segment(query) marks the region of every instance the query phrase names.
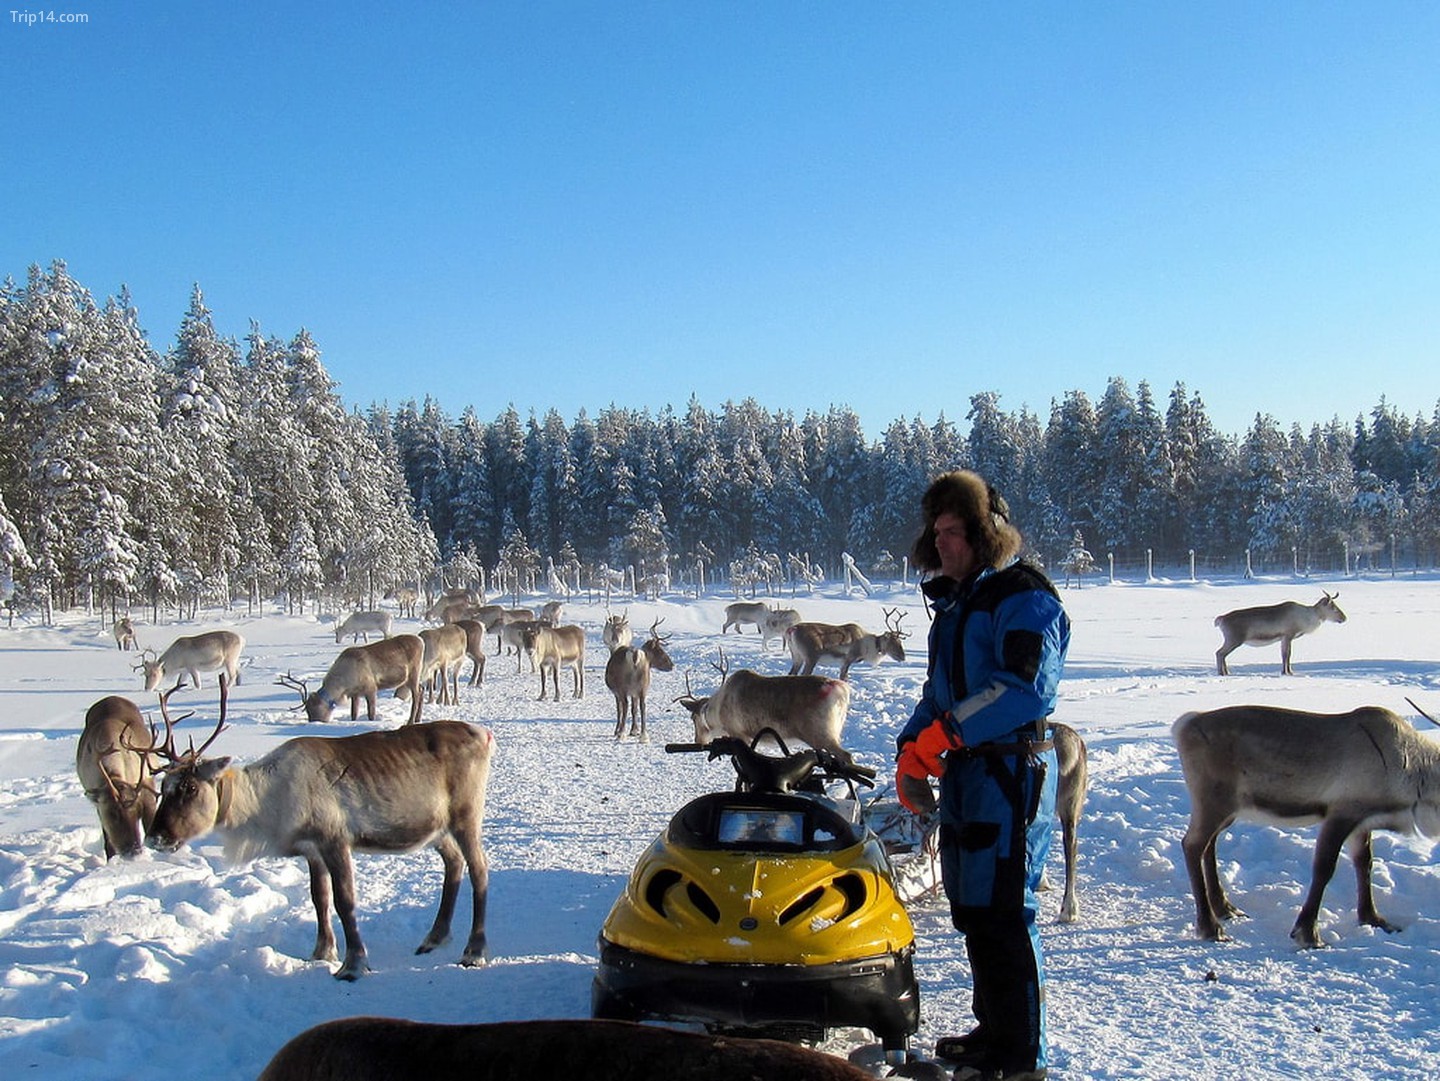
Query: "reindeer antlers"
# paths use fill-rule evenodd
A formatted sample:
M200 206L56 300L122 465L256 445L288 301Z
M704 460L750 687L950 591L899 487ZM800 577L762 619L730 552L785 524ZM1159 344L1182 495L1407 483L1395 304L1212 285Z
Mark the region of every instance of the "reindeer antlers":
M910 633L902 631L900 626L905 614L898 607L891 609L882 609L887 631L898 638L908 637Z
M297 691L301 699L301 704L290 708L295 709L303 708L310 696L307 683L303 680L296 679L293 674L287 671L286 675L278 677L276 681L277 685L285 686Z
M182 675L172 688L159 694L159 706L165 726L165 742L158 746L154 742L158 734L152 724L152 745L149 749L167 761L155 769L156 773L179 766L192 765L200 759L208 748L226 727L223 715L212 732L197 750L191 737L187 752L180 753L175 750L174 729L175 725L193 715L193 710L177 718L171 718L168 709L169 697L186 685L186 680Z

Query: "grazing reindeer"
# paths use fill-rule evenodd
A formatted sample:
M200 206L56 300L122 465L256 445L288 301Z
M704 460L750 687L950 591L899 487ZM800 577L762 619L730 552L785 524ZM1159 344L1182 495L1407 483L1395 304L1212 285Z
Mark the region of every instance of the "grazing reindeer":
M289 676L281 677L278 682L299 691L309 722L329 721L332 711L349 698L352 722L358 719L359 702L362 698L367 702L368 718L373 723L377 717L377 696L381 689L405 688L410 701L409 724L420 721L422 706L420 687L425 647L418 635L402 634L373 643L348 647L332 663L317 691L311 694L304 683Z
M118 648L123 651L128 651L138 649L135 630L131 620L128 616L115 621L112 627L112 633Z
M559 669L570 666L574 671L574 697L582 697L584 688L584 628L572 625L553 627L537 622L525 624L522 634L522 648L533 657L540 676L540 700L546 697L546 672L551 672L553 679L553 698L559 702Z
M862 660L874 665L887 656L898 662L906 660L902 642L908 635L899 628L904 615L897 609L884 609L887 630L881 634L871 634L855 623L837 625L815 622L799 622L785 632L785 640L792 658L791 674L810 674L821 660L837 661L841 664L840 679L847 679L851 665Z
M110 695L94 703L87 712L76 752L76 769L86 796L95 806L100 821L107 860L118 854L130 858L143 850L144 831L151 827L158 799L152 779L161 762L153 752L155 735L147 726L137 706L127 698ZM183 679L159 697L163 715L167 709L169 696L183 685Z
M646 703L652 670L673 671L673 662L664 646L664 638L657 632L661 620L657 619L651 625L649 638L641 647L623 646L612 651L605 670L605 683L615 697L617 716L615 739L623 737L627 713L630 721L630 735L636 736L642 741L648 741Z
M1293 674L1291 666L1291 646L1295 638L1314 631L1325 621L1344 623L1347 617L1335 602L1339 595L1324 592L1320 601L1308 606L1290 600L1274 605L1238 609L1217 617L1214 622L1224 635L1222 645L1216 652L1217 674L1229 675L1226 659L1241 644L1264 645L1279 641L1281 645L1282 674Z
M200 672L218 671L221 721L226 717L229 685L240 683L239 658L245 644L243 637L232 631L220 630L178 638L157 658L152 650L145 650L137 670L144 670L144 690L155 691L168 673L185 673L197 688L201 685Z
M1440 750L1389 709L1365 706L1342 714L1321 714L1274 707L1243 705L1181 715L1172 728L1193 810L1182 845L1196 907L1196 929L1202 939L1225 940L1221 921L1242 914L1228 899L1217 869L1216 838L1239 817L1296 825L1320 822L1313 861L1312 880L1290 935L1305 948L1323 945L1315 928L1323 893L1334 872L1340 850L1348 845L1358 884L1359 922L1390 932L1400 929L1377 913L1372 890L1372 832L1378 829L1440 837Z
M633 634L629 621L627 612L617 616L613 615L608 616L602 628L602 639L608 650L613 651L620 648L631 646L633 639Z
M390 637L393 617L387 612L377 610L373 611L357 611L335 627L335 644L340 644L346 635L350 635L353 642L363 639L368 642L369 633L376 633L382 638Z
M559 1019L473 1024L438 1024L380 1017L353 1017L321 1023L295 1036L278 1051L261 1073L258 1081L393 1081L398 1078L422 1077L429 1081L538 1081L563 1078L590 1081L794 1081L866 1081L874 1075L836 1055L773 1039L737 1038L625 1021Z
M702 745L723 734L751 741L765 729L771 729L783 740L798 740L813 748L829 750L849 762L852 757L841 745L840 738L850 700L850 685L837 679L813 675L764 676L745 668L730 674L722 652L720 664L715 665L721 676L720 686L712 695L703 698L692 695L687 676L686 695L676 700L691 712L696 742Z
M433 845L445 864L440 903L434 923L416 953L428 953L448 940L463 867L469 866L473 906L472 927L460 963L471 967L484 962L488 869L480 834L493 741L490 731L452 720L335 738L296 737L249 766L231 767L231 758L203 759L203 753L223 728L221 724L199 750L177 755L168 724L162 796L146 841L158 851L173 851L186 842L218 830L224 840L227 859L238 862L265 856L302 856L309 866L318 933L312 959L334 961L338 954L330 914L331 896L345 936L346 953L336 978L355 981L369 969L355 914L354 852L406 852Z

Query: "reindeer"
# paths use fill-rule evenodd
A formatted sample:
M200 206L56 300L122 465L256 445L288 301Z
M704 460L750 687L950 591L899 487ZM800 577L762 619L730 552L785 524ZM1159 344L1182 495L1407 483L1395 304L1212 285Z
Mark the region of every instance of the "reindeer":
M1341 714L1324 714L1274 707L1243 705L1181 715L1171 727L1193 808L1182 846L1196 907L1196 929L1201 939L1226 940L1221 921L1242 915L1227 896L1217 868L1217 837L1239 818L1291 825L1320 824L1313 860L1312 880L1290 935L1303 947L1321 947L1316 925L1323 893L1335 870L1340 848L1348 846L1357 877L1359 922L1391 933L1400 929L1377 913L1372 890L1372 834L1377 828L1440 838L1440 750L1389 709L1369 705Z
M552 600L545 603L540 610L539 617L540 621L555 625L559 625L565 602L558 600Z
M486 659L484 648L487 629L483 623L477 620L459 620L456 625L464 630L466 635L466 644L465 653L472 661L472 668L469 680L469 686L477 686L483 682Z
M197 688L201 685L200 672L218 671L220 714L222 722L226 716L229 686L240 682L239 658L245 644L243 637L233 631L220 630L178 638L157 658L152 650L143 651L140 664L134 667L144 672L144 690L155 691L168 673L186 673Z
M602 628L602 640L607 648L612 652L620 648L630 646L633 640L633 634L627 612L620 615L609 615Z
M457 603L461 603L472 606L479 606L482 602L481 598L475 591L468 588L453 588L444 590L429 606L424 613L424 618L429 621L443 621L443 615L447 607Z
M118 619L112 626L112 634L116 642L117 648L123 651L137 650L136 632L129 616Z
M630 735L638 737L642 741L648 741L646 703L652 670L667 672L673 670L673 662L664 646L665 639L657 632L661 620L657 619L651 625L649 638L641 647L623 646L612 650L605 671L605 684L615 697L617 717L615 736L617 740L623 737L627 713L630 720Z
M764 619L771 610L770 606L762 602L735 602L726 606L724 623L722 627L722 634L726 633L732 625L738 634L742 633L742 624L755 625L760 630Z
M433 697L441 705L458 703L458 683L460 662L469 654L469 634L465 628L456 623L448 623L439 627L422 629L418 635L424 645L421 672L421 683L426 686L427 700ZM403 698L404 686L396 691L397 697Z
M411 587L397 587L389 588L384 594L384 599L395 601L400 615L404 618L415 618L418 595L417 590Z
M522 646L533 658L539 672L541 686L539 698L543 700L546 695L546 670L553 674L553 700L559 701L559 669L570 666L574 671L574 697L582 697L584 688L584 629L577 626L551 627L537 621L526 625L522 631Z
M850 700L850 686L839 679L813 675L764 676L745 668L730 674L722 652L720 662L715 665L722 679L719 687L710 697L694 697L686 677L686 695L676 700L691 713L697 744L707 744L718 735L728 735L750 741L769 727L783 740L798 740L814 748L828 750L848 761L853 757L841 745L840 738Z
M1085 742L1073 728L1061 722L1047 722L1047 728L1055 747L1058 771L1057 778L1056 813L1061 825L1064 869L1064 886L1058 921L1062 923L1075 922L1079 912L1076 894L1078 842L1078 827L1088 790L1088 752Z
M232 767L230 757L207 760L202 755L224 728L223 721L200 749L177 755L168 724L162 794L146 843L165 853L216 830L222 835L227 858L236 863L264 856L302 856L309 866L318 931L312 960L337 960L336 942L330 917L331 898L343 930L347 952L335 977L353 981L369 970L355 914L356 893L352 852L405 852L432 845L440 854L444 867L440 904L434 923L416 952L426 953L447 942L463 866L469 866L473 906L472 927L459 963L472 967L484 963L488 869L481 838L481 824L494 741L490 731L450 720L340 737L296 737L249 766Z
M521 642L523 631L527 625L539 623L537 614L532 609L501 609L499 617L492 622L485 621L497 638L497 653L502 653L506 647L513 649L517 657L517 673L521 672L521 658L525 651ZM532 672L535 671L532 657Z
M1282 674L1293 674L1291 666L1291 649L1294 638L1315 631L1325 620L1343 624L1347 618L1335 602L1339 595L1324 592L1320 601L1308 606L1290 600L1274 605L1238 609L1217 617L1214 622L1223 634L1223 643L1216 653L1217 675L1229 675L1226 657L1242 644L1264 645L1279 641L1281 645Z
M353 1017L321 1023L296 1035L273 1056L258 1081L392 1081L397 1078L423 1077L430 1081L533 1081L556 1078L583 1078L587 1081L732 1081L743 1078L755 1081L867 1081L873 1074L833 1054L773 1039L737 1038L625 1021L558 1019L469 1024L438 1024L380 1017Z
M380 690L405 687L410 701L409 724L420 721L422 706L420 687L425 645L417 635L402 634L373 643L349 647L342 651L329 668L318 691L309 694L305 683L287 675L277 681L298 691L310 722L328 722L333 710L349 698L352 722L358 719L359 701L363 698L367 704L369 721L374 722L377 717L377 697Z
M786 608L768 611L761 619L759 626L762 637L762 648L768 652L772 639L779 639L783 643L786 631L802 621L798 610Z
M154 819L158 796L152 779L161 762L153 752L155 739L134 702L124 697L108 696L94 703L88 710L76 751L76 770L86 797L94 804L99 818L107 861L118 854L130 858L142 851L144 834ZM174 687L160 695L161 711L166 712L170 695L183 686L183 677Z
M346 635L350 635L353 641L358 641L363 638L367 643L369 633L377 633L382 638L390 637L393 617L387 612L376 610L374 611L356 611L335 627L335 644L340 644Z
M837 661L841 664L840 679L847 679L852 663L862 660L874 665L885 655L899 662L906 660L902 642L908 635L899 628L904 615L897 609L883 609L887 630L879 635L869 633L856 623L837 625L815 622L799 622L785 632L785 640L792 658L791 675L811 673L821 660Z

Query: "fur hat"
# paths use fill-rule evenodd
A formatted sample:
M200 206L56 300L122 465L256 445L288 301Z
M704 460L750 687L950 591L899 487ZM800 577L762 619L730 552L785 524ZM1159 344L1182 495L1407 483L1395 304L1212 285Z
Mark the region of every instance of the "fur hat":
M931 483L922 497L921 507L924 518L924 528L912 547L912 561L920 570L933 571L940 569L940 559L935 540L935 520L948 511L967 523L967 539L981 564L998 569L1007 565L1018 556L1023 543L1020 533L1010 522L1008 503L981 477L972 471L962 470L942 474Z

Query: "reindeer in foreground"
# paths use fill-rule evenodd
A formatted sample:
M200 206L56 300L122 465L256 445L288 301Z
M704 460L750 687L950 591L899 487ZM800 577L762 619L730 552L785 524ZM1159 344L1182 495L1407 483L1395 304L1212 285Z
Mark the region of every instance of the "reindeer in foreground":
M201 685L200 672L218 671L221 722L226 715L229 685L240 683L239 659L245 643L241 635L226 629L178 638L157 658L152 650L144 650L140 664L135 667L144 672L144 690L156 691L168 673L186 674L197 688Z
M898 662L906 660L902 640L909 635L899 627L904 615L897 609L884 609L883 613L887 630L880 634L871 634L855 623L837 625L815 622L799 622L785 632L785 640L792 658L791 675L812 673L817 664L823 660L840 662L840 679L847 679L850 666L861 660L874 665L887 656Z
M112 625L112 634L116 642L117 648L123 651L129 651L137 649L137 643L135 629L130 617L122 617Z
M108 696L94 703L88 710L76 751L76 770L87 799L94 803L101 826L107 860L117 855L131 857L143 850L143 836L153 820L158 799L152 779L161 760L152 752L155 736L147 726L137 705L126 697ZM163 712L170 694L184 684L180 682L160 697Z
M380 690L405 687L410 703L408 724L420 721L422 706L420 687L425 647L418 635L402 634L381 641L345 648L331 665L317 691L310 694L305 683L290 676L281 677L278 682L299 691L309 721L327 722L334 710L349 698L352 722L358 719L359 702L363 698L367 705L368 719L373 723L377 717L377 697Z
M559 670L565 666L574 670L574 697L583 697L584 685L584 657L585 641L583 628L576 626L551 627L537 621L525 624L521 634L521 643L524 651L532 656L540 676L540 700L546 697L546 672L550 672L553 678L553 695L555 701L559 701Z
M657 619L651 625L650 636L641 647L623 646L612 651L605 670L605 684L615 697L617 717L615 736L617 740L623 737L627 713L630 721L630 735L638 737L642 741L648 741L646 702L652 670L668 672L673 670L673 662L665 648L664 641L658 630L661 620Z
M392 615L384 611L356 611L335 627L335 644L340 644L346 635L352 636L352 641L358 641L363 638L368 643L370 633L378 634L382 638L390 637L392 625Z
M1243 705L1181 715L1172 728L1193 810L1182 845L1197 912L1196 927L1200 938L1226 940L1221 921L1242 914L1229 900L1217 870L1216 841L1238 817L1294 825L1320 824L1313 861L1312 880L1290 935L1305 948L1323 945L1315 928L1323 894L1335 870L1340 850L1348 845L1358 884L1359 922L1389 932L1400 929L1377 913L1372 890L1372 832L1378 829L1440 837L1440 750L1389 709L1365 706L1343 714L1322 714L1272 707Z
M353 1017L322 1023L302 1032L283 1046L261 1073L258 1081L391 1081L398 1078L423 1077L429 1081L547 1081L564 1078L591 1081L795 1081L869 1081L873 1074L835 1055L778 1040L720 1036L624 1021L598 1020L539 1020L476 1024L437 1024L379 1017Z
M1228 675L1227 656L1242 644L1264 645L1279 641L1281 645L1282 674L1293 674L1291 666L1291 649L1294 638L1314 631L1325 621L1344 623L1347 617L1335 602L1339 595L1324 592L1320 601L1308 606L1290 600L1274 605L1238 609L1217 617L1214 624L1222 631L1223 643L1216 653L1217 674Z
M168 722L162 796L146 840L155 850L171 851L214 830L222 835L228 860L236 863L267 856L301 856L308 863L318 931L312 959L332 961L338 957L330 914L331 898L343 931L347 951L335 978L354 981L369 970L355 912L354 852L407 852L431 845L439 852L444 866L440 904L434 923L416 952L425 954L447 942L463 869L469 867L473 906L472 929L459 963L471 967L484 963L488 867L482 845L481 826L494 739L490 731L452 720L341 737L296 737L249 766L232 767L230 757L207 760L202 755L225 726L219 725L198 751L177 754Z
M708 744L715 736L728 735L751 741L763 730L769 727L784 740L797 740L817 749L829 750L848 762L853 758L841 745L841 734L850 703L850 685L837 679L814 675L764 676L745 668L730 674L722 653L720 662L715 665L722 679L719 688L707 698L692 695L687 675L685 696L677 699L691 713L697 744Z

